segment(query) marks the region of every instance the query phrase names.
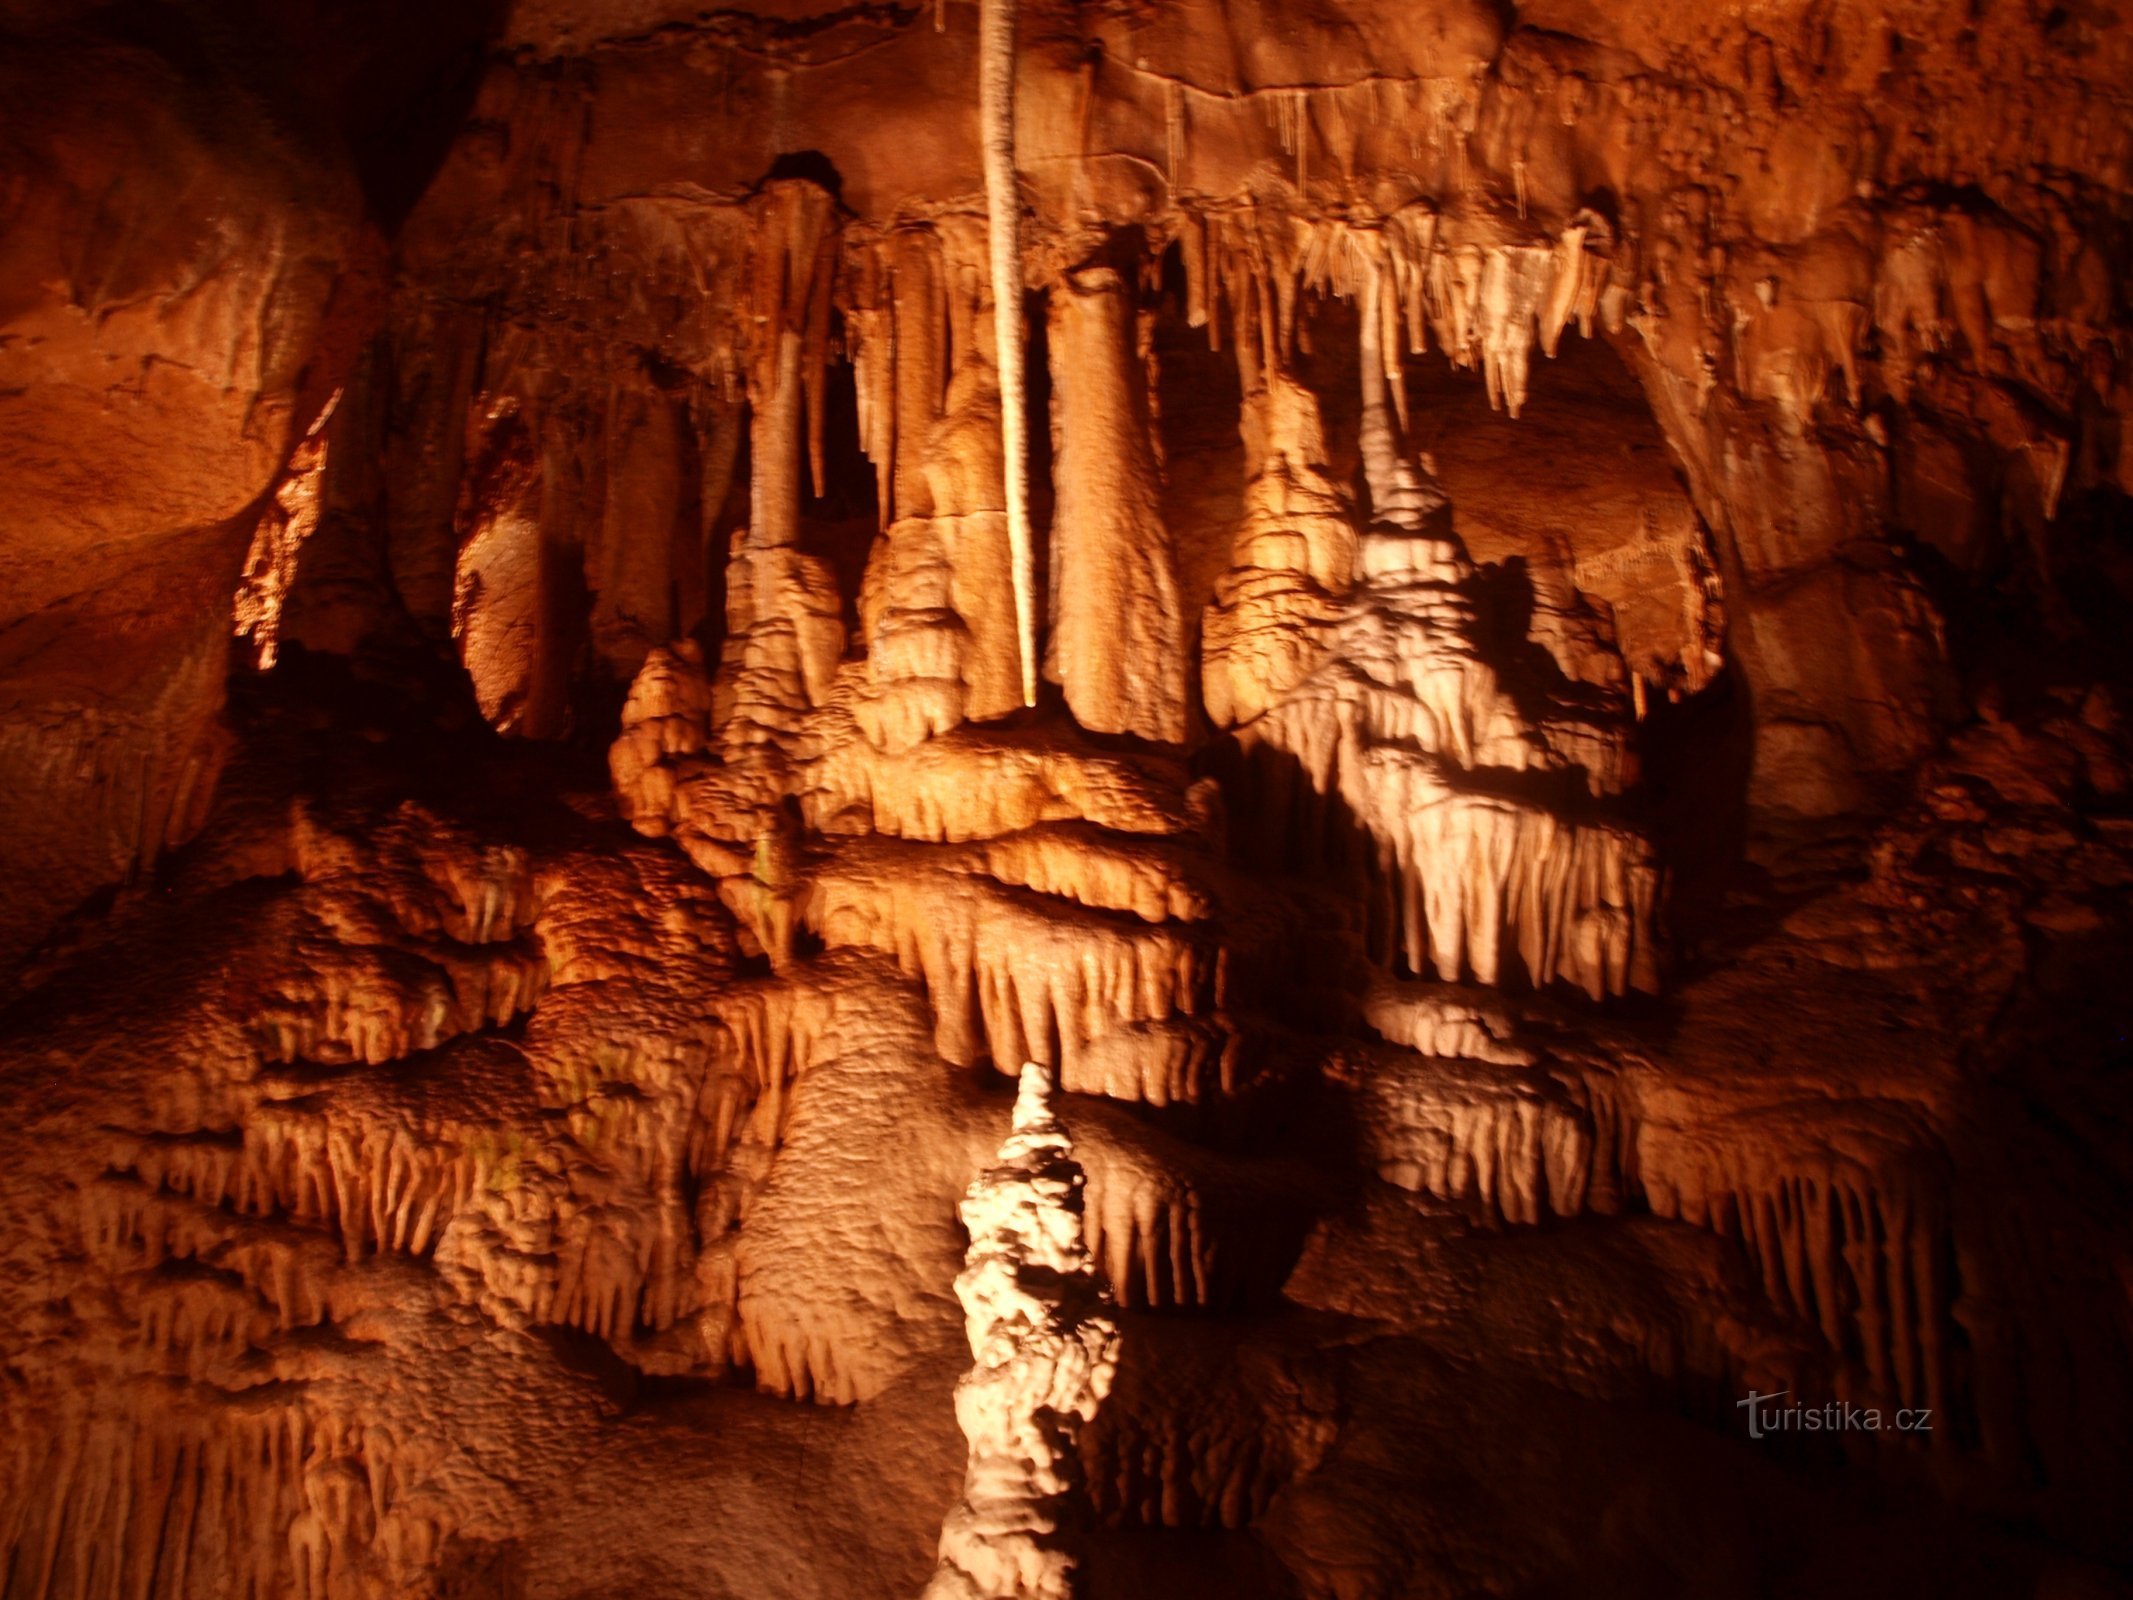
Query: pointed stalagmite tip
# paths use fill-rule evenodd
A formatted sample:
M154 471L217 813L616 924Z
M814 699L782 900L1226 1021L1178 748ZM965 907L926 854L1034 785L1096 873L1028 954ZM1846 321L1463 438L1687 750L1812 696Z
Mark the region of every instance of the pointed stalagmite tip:
M1017 1100L1013 1115L1013 1127L1020 1130L1050 1118L1051 1070L1038 1063L1026 1062L1019 1073Z

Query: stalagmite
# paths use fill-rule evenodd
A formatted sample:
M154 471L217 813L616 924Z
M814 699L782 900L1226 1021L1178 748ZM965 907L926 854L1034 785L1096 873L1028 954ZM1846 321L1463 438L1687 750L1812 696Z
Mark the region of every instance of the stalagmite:
M711 745L711 686L704 673L702 648L694 640L652 650L633 682L621 714L620 731L610 751L610 774L625 818L650 834L665 832L675 811L671 757L697 755Z
M1077 1592L1074 1520L1083 1510L1077 1437L1110 1391L1121 1341L1082 1239L1082 1174L1068 1136L1051 1112L1046 1070L1027 1064L1022 1071L1010 1134L993 1166L974 1179L960 1209L971 1247L955 1289L964 1308L974 1366L956 1387L956 1414L970 1447L963 1497L943 1523L939 1568L924 1592L928 1600L1067 1600Z
M944 1077L911 1069L924 1057L928 1021L922 995L878 958L841 951L790 977L734 1018L767 1070L747 1134L768 1168L735 1198L746 1204L745 1224L730 1243L736 1279L736 1347L763 1391L823 1405L863 1405L889 1391L915 1361L953 1348L947 1290L961 1246L949 1202L974 1150L944 1095Z
M1008 527L1023 703L1035 706L1037 677L1036 588L1033 541L1028 502L1028 458L1019 230L1021 200L1016 177L1014 100L1016 49L1015 0L982 0L980 55L981 122L988 221L989 259L994 300Z

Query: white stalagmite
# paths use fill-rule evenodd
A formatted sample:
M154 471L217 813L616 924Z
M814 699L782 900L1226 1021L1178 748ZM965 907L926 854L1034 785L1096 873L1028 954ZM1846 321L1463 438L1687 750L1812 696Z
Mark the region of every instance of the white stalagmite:
M994 1165L974 1179L959 1210L970 1237L965 1269L956 1280L975 1363L956 1388L956 1415L969 1443L964 1494L944 1522L938 1565L924 1600L1068 1600L1076 1591L1076 1563L1060 1517L1080 1491L1076 1437L1109 1391L1116 1369L1120 1335L1085 1248L1082 1217L1084 1176L1067 1133L1051 1113L1047 1070L1031 1063L1022 1072L1011 1132Z
M1036 704L1035 576L1028 496L1027 433L1021 272L1018 229L1020 202L1016 179L1014 104L1015 56L1015 0L983 0L981 11L981 122L991 278L994 299L1008 526L1023 703Z

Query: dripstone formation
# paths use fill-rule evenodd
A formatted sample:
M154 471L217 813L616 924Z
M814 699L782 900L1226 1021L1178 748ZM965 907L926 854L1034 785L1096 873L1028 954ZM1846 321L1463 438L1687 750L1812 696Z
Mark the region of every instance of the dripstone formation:
M2133 1122L2122 971L2133 946L2127 283L2133 20L2114 4L1083 0L689 9L660 0L494 0L457 10L51 2L0 8L0 744L0 1600L682 1596L1370 1600L1575 1594L2085 1596L2121 1593L2133 1483ZM1749 1436L1749 1393L1878 1421Z

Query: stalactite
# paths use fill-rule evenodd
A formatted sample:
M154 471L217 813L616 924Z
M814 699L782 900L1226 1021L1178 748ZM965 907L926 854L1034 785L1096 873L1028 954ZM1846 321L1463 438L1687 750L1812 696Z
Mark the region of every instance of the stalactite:
M749 396L754 418L751 446L751 543L761 549L789 546L798 539L803 399L811 399L806 448L820 484L820 445L824 390L821 368L827 357L834 236L831 197L816 185L800 180L786 180L767 186L758 204L752 287L757 326L749 363Z
M382 1430L366 1428L347 1413L348 1397L257 1403L232 1394L221 1403L178 1402L147 1387L113 1396L101 1409L75 1418L66 1447L39 1472L21 1474L0 1521L14 1531L3 1570L9 1596L111 1600L147 1594L190 1600L235 1594L296 1594L304 1600L333 1600L418 1583L444 1540L436 1494L410 1490L409 1480L429 1463Z
M1856 1397L1946 1412L1953 1393L1954 1280L1948 1197L1936 1159L1898 1109L1865 1101L1827 1118L1803 1117L1781 1105L1754 1117L1701 1119L1693 1126L1678 1125L1648 1110L1634 1124L1635 1158L1643 1192L1653 1213L1710 1229L1738 1242L1756 1269L1769 1304L1817 1329L1829 1348L1851 1364L1839 1383Z
M1302 88L1271 90L1270 110L1276 126L1282 151L1294 157L1294 186L1299 198L1307 194L1308 172L1308 147L1311 129L1310 90Z
M1214 291L1209 278L1207 221L1197 213L1189 210L1182 213L1178 226L1181 261L1186 281L1186 315L1188 327L1210 327L1210 343L1213 348L1216 334L1211 313Z
M826 493L824 446L833 272L833 253L825 249L811 265L811 285L807 299L800 358L807 417L807 450L813 495L820 500Z
M1056 1066L1067 1090L1163 1104L1196 1102L1235 1092L1237 1052L1234 1032L1224 1015L1234 960L1204 925L1128 922L1102 915L1061 916L1061 901L1041 902L955 870L954 862L907 848L855 855L818 875L804 910L806 924L832 948L862 947L893 957L903 972L924 982L934 1016L934 1048L957 1064L1035 1059Z
M1397 436L1386 414L1388 360L1397 360L1385 350L1384 292L1386 275L1372 263L1360 270L1359 344L1363 390L1359 445L1374 522L1398 529L1411 538L1420 537L1443 504L1442 496L1423 481L1416 466L1399 450ZM1429 558L1441 561L1457 558L1427 542L1422 547Z
M1172 80L1165 85L1165 166L1166 180L1173 192L1178 188L1186 157L1187 124L1186 91L1183 82Z
M252 1030L265 1059L285 1063L348 1060L377 1064L436 1047L448 1039L504 1022L532 1007L547 984L547 970L537 952L506 946L461 954L441 949L434 964L415 962L398 954L355 948L291 981L252 1019Z
M796 329L779 329L775 335L775 353L752 398L755 418L751 441L750 524L752 541L757 548L783 548L797 540L799 517L799 425L802 401L800 379L802 336Z
M327 428L341 397L336 391L292 455L257 525L233 605L234 634L251 642L254 666L263 671L273 667L278 656L282 611L295 576L302 546L317 528L328 451Z
M896 513L895 470L899 418L897 395L898 370L894 249L890 240L873 230L853 229L846 234L846 261L838 277L837 308L843 317L846 356L853 370L858 445L874 469L879 530L886 532Z
M1152 1416L1138 1429L1132 1417L1113 1425L1092 1427L1084 1452L1092 1502L1110 1518L1131 1526L1189 1529L1244 1529L1259 1520L1298 1473L1286 1440L1270 1441L1254 1436L1233 1420L1182 1409L1167 1419Z
M1529 249L1502 248L1486 254L1480 288L1480 314L1484 379L1492 406L1499 406L1515 419L1525 404L1535 319L1547 281L1558 272L1553 253L1537 247Z
M1862 1403L1931 1407L1941 1417L1960 1395L1953 1351L1958 1287L1948 1197L1938 1158L1901 1106L1840 1098L1811 1106L1772 1100L1713 1108L1686 1099L1663 1080L1547 1061L1473 1025L1474 1006L1443 989L1382 987L1369 1003L1372 1022L1390 1038L1413 1043L1416 1056L1373 1058L1340 1074L1365 1100L1370 1157L1380 1177L1399 1188L1474 1205L1509 1224L1528 1224L1640 1202L1655 1215L1716 1233L1739 1246L1769 1307L1813 1330L1835 1362L1838 1392Z
M1531 722L1477 647L1472 603L1461 594L1473 570L1450 532L1444 496L1400 450L1387 403L1391 292L1398 286L1379 240L1331 241L1307 255L1308 272L1358 292L1362 395L1360 449L1373 526L1358 542L1360 590L1338 609L1313 592L1238 578L1217 594L1261 594L1272 615L1246 629L1243 607L1210 621L1207 683L1211 715L1242 724L1239 742L1265 777L1254 797L1273 850L1294 850L1288 819L1336 804L1359 834L1357 854L1370 894L1391 904L1375 954L1446 979L1569 981L1595 997L1656 985L1656 874L1646 842L1605 816L1562 815L1560 809L1589 810L1575 790L1607 795L1621 787L1628 718L1598 734ZM1555 802L1521 798L1507 775L1557 772L1576 780Z
M933 510L926 475L926 446L939 417L949 378L949 322L945 268L939 236L932 229L902 225L888 237L894 364L890 387L894 400L895 470L894 516L927 515Z
M1480 1069L1461 1069L1442 1057L1397 1068L1387 1064L1369 1077L1371 1153L1380 1177L1397 1187L1447 1200L1470 1199L1509 1223L1534 1224L1549 1216L1575 1216L1589 1209L1597 1158L1590 1114L1554 1083Z
M1007 513L1023 704L1036 705L1037 662L1034 542L1028 506L1027 423L1022 316L1022 274L1018 239L1021 201L1015 171L1014 83L1016 50L1014 0L984 0L981 7L980 86L992 288L994 297Z
M1309 1177L1281 1163L1231 1158L1167 1137L1135 1119L1093 1103L1079 1116L1088 1180L1084 1224L1087 1247L1122 1307L1221 1313L1275 1305L1300 1251L1315 1204Z
M1580 318L1584 335L1590 336L1590 309L1586 290L1592 276L1585 263L1585 240L1593 228L1587 214L1581 212L1579 220L1564 229L1558 237L1552 275L1540 315L1540 340L1544 354L1554 358L1563 331L1575 315Z

